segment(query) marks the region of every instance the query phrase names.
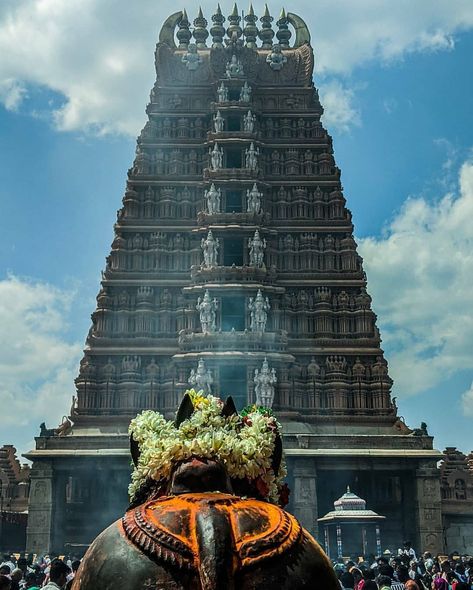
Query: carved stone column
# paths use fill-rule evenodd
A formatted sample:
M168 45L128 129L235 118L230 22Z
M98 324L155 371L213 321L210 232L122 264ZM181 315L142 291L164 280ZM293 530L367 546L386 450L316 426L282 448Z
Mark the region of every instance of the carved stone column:
M31 479L29 503L29 508L26 549L28 553L45 554L51 552L53 498L52 489L53 473L52 462L35 461L31 473Z
M439 472L434 461L421 461L416 472L416 483L417 501L416 512L417 528L419 536L418 542L419 549L430 552L433 554L444 552L444 545L442 524L440 487Z
M293 505L294 515L309 532L317 538L318 532L318 525L317 520L318 516L317 497L317 480L315 464L313 459L299 458L294 458L294 500Z

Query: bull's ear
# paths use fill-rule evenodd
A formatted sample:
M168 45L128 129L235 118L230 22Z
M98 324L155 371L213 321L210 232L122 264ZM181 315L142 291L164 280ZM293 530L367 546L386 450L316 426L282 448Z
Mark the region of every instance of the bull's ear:
M234 402L232 397L230 396L229 396L224 403L221 413L222 417L229 417L238 413Z
M274 450L272 458L272 468L275 475L277 476L281 462L282 458L282 451L283 451L281 435L277 432L275 439L274 446Z
M133 435L130 435L130 450L133 462L136 467L138 464L139 459L140 455L140 451L138 442L133 438Z
M191 416L194 411L194 407L190 396L186 393L183 398L180 405L176 415L175 424L176 429L187 419Z

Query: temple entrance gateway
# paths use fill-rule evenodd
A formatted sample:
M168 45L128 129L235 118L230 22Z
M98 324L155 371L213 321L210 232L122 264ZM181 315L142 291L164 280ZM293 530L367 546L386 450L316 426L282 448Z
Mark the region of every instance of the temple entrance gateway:
M314 57L308 29L301 18L285 11L274 23L268 10L259 21L259 31L237 12L229 16L227 24L206 29L208 22L220 22L223 15L191 22L180 13L173 14L163 26L156 49L157 76L146 111L148 119L137 140L136 156L127 176L125 195L114 226L115 236L105 266L70 413L73 427L60 432L43 428L28 456L33 462L27 549L35 553L61 552L65 542L82 544L91 541L105 524L123 513L129 464L128 425L142 408L153 407L171 418L188 385L234 395L240 408L250 401L271 406L281 422L292 490L290 509L311 532L317 533L318 521L348 484L353 486L385 520L386 539L396 538L409 518L413 543L436 554L443 546L437 461L440 457L426 429L410 429L399 416L390 392L392 387L362 263L357 247L330 136L320 121L323 111L313 79ZM105 493L91 495L93 474L122 490L112 503ZM84 477L80 488L74 480L79 465ZM452 483L455 494L462 495L461 484ZM411 508L405 509L404 498L409 497ZM67 518L75 524L65 532Z

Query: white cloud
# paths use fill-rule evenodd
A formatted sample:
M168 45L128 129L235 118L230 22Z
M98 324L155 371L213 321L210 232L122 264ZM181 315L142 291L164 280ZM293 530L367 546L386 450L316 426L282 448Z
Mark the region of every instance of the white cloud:
M467 416L473 417L473 381L469 389L463 393L462 398L462 403L463 413Z
M178 8L168 0L158 3L154 0L141 0L138 4L122 0L82 0L79 7L68 0L3 0L0 10L0 99L9 108L17 108L24 95L24 88L30 85L56 91L62 98L63 104L53 109L52 118L58 128L64 130L91 130L98 133L115 132L136 135L144 121L144 106L154 79L152 56L159 28L166 17ZM453 47L455 33L473 27L473 3L469 0L396 1L360 0L319 1L294 0L289 8L306 19L312 32L317 61L317 75L348 74L357 66L371 60L385 61L401 58L409 52L447 50ZM330 103L327 109L327 119L337 120L341 113L353 110L351 97L346 89L338 95L338 103L346 110L330 112ZM203 0L202 5L209 21L215 8L215 0ZM263 2L254 2L257 12L262 13ZM229 13L232 2L222 6ZM326 94L334 93L329 84ZM272 5L272 11L280 7Z
M381 238L370 237L360 240L360 253L364 257L369 289L373 296L375 307L379 315L381 331L387 351L397 395L408 395L427 390L461 370L472 369L473 334L473 316L471 312L473 293L473 225L471 221L473 214L473 161L466 161L460 169L458 187L455 193L450 192L434 203L421 198L409 198Z
M320 96L324 109L324 114L323 118L324 124L329 130L335 130L339 132L347 132L353 127L361 126L361 116L359 110L353 105L354 99L354 90L343 86L338 80L333 80L320 86Z
M60 290L45 283L35 282L10 276L0 282L0 401L2 408L2 429L12 425L20 426L45 420L54 426L58 424L62 416L69 411L82 347L77 343L67 342L64 335L67 331L67 322L74 294Z

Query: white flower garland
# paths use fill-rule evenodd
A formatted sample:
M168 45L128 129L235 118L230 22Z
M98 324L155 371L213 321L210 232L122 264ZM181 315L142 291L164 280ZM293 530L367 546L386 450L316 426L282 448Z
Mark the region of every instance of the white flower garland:
M281 428L274 416L263 409L253 406L244 416L236 415L225 417L221 415L223 404L219 398L191 390L187 392L193 401L194 413L177 428L172 421L168 421L158 412L147 410L139 414L130 424L129 433L139 445L140 453L138 464L133 471L128 493L132 499L143 483L150 478L157 481L169 480L174 465L193 456L214 459L224 464L230 477L235 478L253 480L260 478L268 490L267 499L272 502L277 503L286 472L284 458L277 474L273 472L271 464L276 434Z

